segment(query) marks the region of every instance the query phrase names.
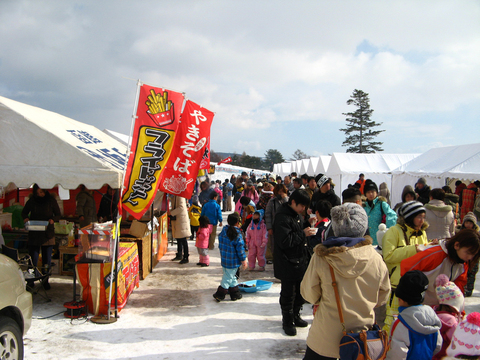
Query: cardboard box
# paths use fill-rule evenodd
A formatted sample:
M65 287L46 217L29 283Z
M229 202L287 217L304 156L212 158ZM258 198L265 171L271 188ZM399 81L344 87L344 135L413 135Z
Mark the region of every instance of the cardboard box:
M60 275L68 275L73 276L73 272L75 271L75 262L70 260L74 259L74 258L78 253L78 247L65 247L59 246L60 259L60 264L59 268L60 272Z
M137 238L142 238L147 235L149 234L149 229L148 231L147 223L145 223L135 220L133 220L130 229L129 234Z

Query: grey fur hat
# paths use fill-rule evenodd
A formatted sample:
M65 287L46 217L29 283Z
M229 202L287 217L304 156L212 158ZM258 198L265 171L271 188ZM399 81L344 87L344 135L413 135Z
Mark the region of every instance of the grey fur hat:
M364 237L365 233L368 228L368 217L364 209L359 205L355 203L345 203L345 204L333 207L331 211L332 226L335 236L340 237L353 237L360 238Z

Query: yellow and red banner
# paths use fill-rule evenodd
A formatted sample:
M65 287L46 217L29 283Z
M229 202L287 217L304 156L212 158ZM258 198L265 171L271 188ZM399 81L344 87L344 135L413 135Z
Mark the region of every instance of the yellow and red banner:
M158 188L160 176L172 152L175 136L179 123L179 119L184 99L184 94L147 85L142 85L139 90L139 95L135 125L132 138L131 150L126 169L126 174L124 184L124 192L122 198L122 207L136 219L140 219L153 201Z
M175 139L175 145L164 169L160 175L159 188L161 191L189 199L192 195L194 188L196 178L210 138L210 128L214 117L214 113L189 100L188 100L185 105Z

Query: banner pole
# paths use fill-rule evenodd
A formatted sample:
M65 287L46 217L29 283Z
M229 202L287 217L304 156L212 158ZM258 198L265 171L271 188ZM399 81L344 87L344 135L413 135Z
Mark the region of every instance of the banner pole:
M116 232L115 237L113 253L113 260L111 266L109 295L108 300L108 310L107 319L110 320L111 304L113 283L115 282L115 296L118 290L117 287L118 286L117 279L118 274L116 270L117 263L118 259L118 246L120 235L120 221L117 221L115 232ZM130 153L130 149L132 140L132 135L135 122L139 96L141 81L137 79L137 88L136 92L134 108L133 112L129 137L127 148L127 153L125 159L124 168L120 190L119 198L120 200L120 206L124 190L124 183L126 175L126 170L129 157ZM116 295L115 308L115 318L119 317L118 316L118 306L117 297ZM121 206L118 210L118 213L123 212ZM113 276L116 276L114 281Z

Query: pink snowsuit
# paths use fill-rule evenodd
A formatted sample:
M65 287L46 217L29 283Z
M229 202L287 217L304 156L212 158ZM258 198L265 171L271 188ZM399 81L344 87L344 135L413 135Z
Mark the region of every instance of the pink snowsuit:
M266 262L266 247L268 240L266 226L262 218L257 225L253 223L253 218L247 229L246 236L249 251L248 252L248 265L250 270L253 270L255 267L256 260L258 260L258 266L264 269Z
M196 239L196 243L195 245L199 254L199 262L204 264L209 265L209 254L208 256L209 239L210 235L213 229L213 227L211 224L207 226L209 227L204 228L200 227L197 232Z

